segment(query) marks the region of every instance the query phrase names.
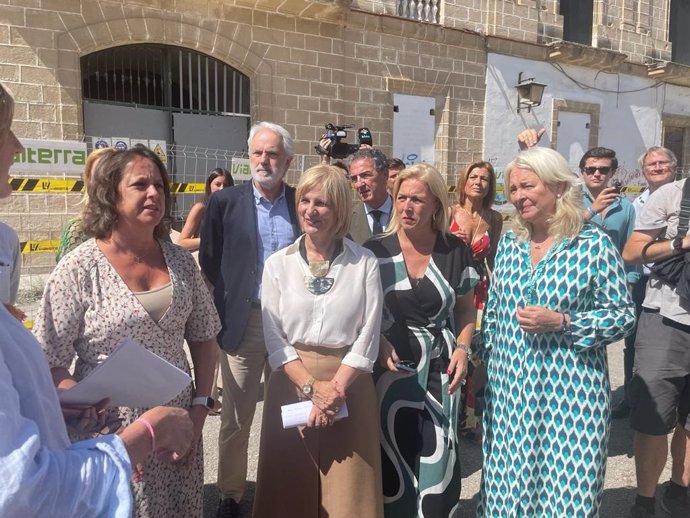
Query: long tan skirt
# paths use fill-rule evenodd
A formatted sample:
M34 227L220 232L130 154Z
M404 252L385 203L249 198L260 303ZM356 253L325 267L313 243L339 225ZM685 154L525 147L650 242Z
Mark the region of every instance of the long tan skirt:
M253 518L297 517L305 518L383 518L383 512L377 399L371 375L362 373L348 389L346 402L350 416L336 422L330 427L321 429L301 427L284 430L282 426L280 406L300 401L301 392L289 379L282 369L273 372L270 378L264 408ZM332 379L348 349L309 348L297 351L307 370L318 380L327 381Z

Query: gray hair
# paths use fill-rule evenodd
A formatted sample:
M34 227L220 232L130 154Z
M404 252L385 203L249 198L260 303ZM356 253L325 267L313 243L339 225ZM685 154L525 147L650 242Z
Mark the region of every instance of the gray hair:
M374 148L361 148L349 157L348 156L347 165L349 171L353 162L364 159L371 159L374 164L374 168L378 173L383 174L387 173L389 165L386 155L378 149Z
M644 168L644 162L646 158L649 154L654 153L665 154L671 162L671 167L675 168L677 164L677 159L673 151L665 147L659 146L652 146L646 150L644 154L639 157L639 163L640 167Z
M293 140L288 131L280 125L273 123L263 121L265 122L258 122L251 127L248 139L248 149L251 149L251 144L254 137L259 131L265 130L269 130L281 137L284 151L290 158L294 156L294 145Z

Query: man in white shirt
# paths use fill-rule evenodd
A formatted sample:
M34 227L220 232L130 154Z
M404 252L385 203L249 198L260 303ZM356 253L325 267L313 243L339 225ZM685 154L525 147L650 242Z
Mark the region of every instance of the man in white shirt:
M387 189L388 171L388 161L384 153L374 148L362 148L348 158L349 176L354 186L361 203L355 203L353 210L353 216L349 234L352 240L360 244L364 243L367 239L384 231L391 217L393 208L392 199Z
M688 300L681 297L673 286L663 281L652 273L647 283L642 312L636 330L634 370L629 389L631 408L631 426L635 432L634 444L637 484L637 494L630 518L645 518L655 516L655 495L659 479L666 464L668 452L668 433L674 432L671 448L672 465L671 478L664 491L661 506L672 517L690 517L690 502L687 494L690 483L690 306ZM685 180L658 185L645 202L636 220L635 229L622 252L625 261L641 264L649 264L662 261L676 255L687 253L690 248L690 235L678 236L680 208ZM645 169L652 173L654 183L670 173L670 154L657 151L647 154L643 163Z
M673 152L665 147L652 146L638 159L648 186L646 190L632 202L635 213L639 215L651 193L661 186L671 182L675 179L675 171L677 160ZM630 412L628 396L628 389L633 370L634 360L634 345L636 336L635 332L625 338L624 363L624 398L617 406L612 409L611 415L614 419L627 417ZM643 265L641 269L641 275L638 281L631 284L631 294L636 307L636 316L638 320L642 310L642 304L646 291L646 286L649 276L649 269Z

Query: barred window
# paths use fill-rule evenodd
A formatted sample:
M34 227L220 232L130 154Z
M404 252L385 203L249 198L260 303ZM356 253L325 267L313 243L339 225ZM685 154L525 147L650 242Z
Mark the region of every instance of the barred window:
M154 44L137 44L110 48L81 57L82 92L84 100L89 100L153 108L170 109L176 112L209 114L246 115L250 114L249 77L216 59L188 49Z

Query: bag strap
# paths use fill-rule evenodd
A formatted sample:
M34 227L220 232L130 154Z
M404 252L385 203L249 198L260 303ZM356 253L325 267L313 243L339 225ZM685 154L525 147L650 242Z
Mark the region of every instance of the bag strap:
M682 197L680 205L679 222L678 228L676 236L679 237L685 237L688 231L690 219L690 179L686 179L685 184L684 182Z

